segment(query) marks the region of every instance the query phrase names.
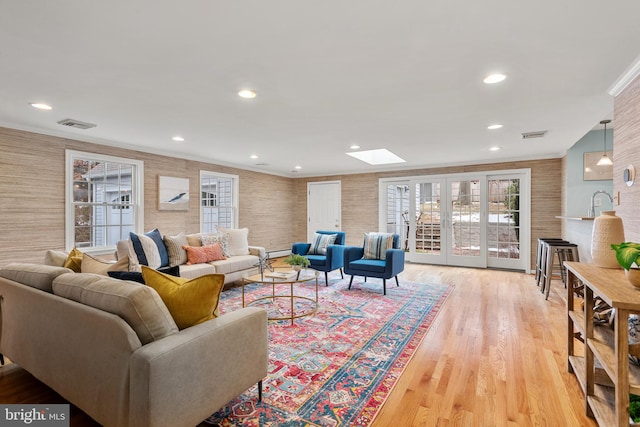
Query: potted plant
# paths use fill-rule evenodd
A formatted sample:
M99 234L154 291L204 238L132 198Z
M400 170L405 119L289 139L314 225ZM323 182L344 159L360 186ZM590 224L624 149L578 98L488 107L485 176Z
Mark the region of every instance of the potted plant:
M611 247L616 253L616 258L619 264L624 268L627 279L636 287L640 287L640 269L638 268L640 265L640 244L632 242L624 242L619 244L612 244Z
M282 261L287 264L292 266L292 269L298 271L298 276L301 269L309 267L310 263L309 259L303 255L291 253L288 257Z

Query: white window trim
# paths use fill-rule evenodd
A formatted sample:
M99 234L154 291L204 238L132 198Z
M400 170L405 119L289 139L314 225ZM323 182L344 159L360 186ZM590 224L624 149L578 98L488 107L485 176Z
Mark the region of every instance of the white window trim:
M66 250L70 250L74 247L75 241L74 234L75 230L73 200L73 161L77 159L85 160L87 159L105 162L122 163L134 165L136 172L132 177L132 186L135 190L135 200L132 200L132 204L136 206L135 212L134 231L139 234L144 228L144 162L139 160L72 150L65 150L65 246ZM95 254L101 254L112 253L115 248L114 245L83 249L83 252Z
M202 203L202 180L203 176L213 176L232 179L233 185L232 192L233 190L233 200L232 204L233 214L233 228L239 228L239 175L228 174L217 172L202 170L200 170L199 180L198 184L199 204L200 230L204 230Z

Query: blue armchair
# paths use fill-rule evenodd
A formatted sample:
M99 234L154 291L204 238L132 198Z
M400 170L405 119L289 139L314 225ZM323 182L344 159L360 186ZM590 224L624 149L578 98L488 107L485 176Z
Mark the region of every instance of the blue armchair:
M396 284L399 286L397 275L404 270L404 261L405 255L403 250L399 249L399 234L393 234L393 248L381 251L379 259L364 259L365 247L345 247L344 252L344 272L351 275L349 286L350 290L353 280L353 276L364 276L365 280L369 277L381 278L383 281L383 294L386 295L386 280L395 277Z
M309 253L312 247L312 243L304 243L298 242L293 244L291 252L295 254L299 254L305 256L309 259L311 268L325 273L325 282L328 287L328 272L335 270L340 269L341 277L344 278L343 269L345 233L341 231L316 231L317 234L324 235L336 235L335 243L326 247L326 254Z

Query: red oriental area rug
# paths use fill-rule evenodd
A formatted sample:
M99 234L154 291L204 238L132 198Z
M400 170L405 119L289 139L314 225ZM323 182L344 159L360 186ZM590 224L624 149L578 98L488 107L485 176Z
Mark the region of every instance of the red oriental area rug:
M295 319L293 326L290 320L269 321L269 375L263 382L263 402L257 402L257 391L255 386L207 419L207 423L218 426L366 426L371 423L452 290L453 286L415 283L403 281L396 288L394 280L388 281L387 296L382 296L382 283L375 278L364 282L356 277L350 291L347 280L333 278L327 288L320 279L318 311L312 315ZM238 309L241 305L241 288L236 288L223 292L220 304L221 312ZM270 311L271 318L289 314L290 301L278 298L276 304L266 300L257 301ZM271 294L271 286L252 284L245 287L246 302ZM295 294L315 299L315 283L296 284ZM308 299L296 300L294 311L311 309ZM282 285L277 294L288 292L288 285Z

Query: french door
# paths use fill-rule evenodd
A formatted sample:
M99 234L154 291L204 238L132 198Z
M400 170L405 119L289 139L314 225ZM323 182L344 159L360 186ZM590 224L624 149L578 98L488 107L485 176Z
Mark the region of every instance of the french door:
M436 264L477 267L488 267L527 270L529 256L528 213L528 194L521 194L521 188L529 188L528 170L515 171L418 177L407 179L384 179L380 181L380 229L400 234L407 261Z

